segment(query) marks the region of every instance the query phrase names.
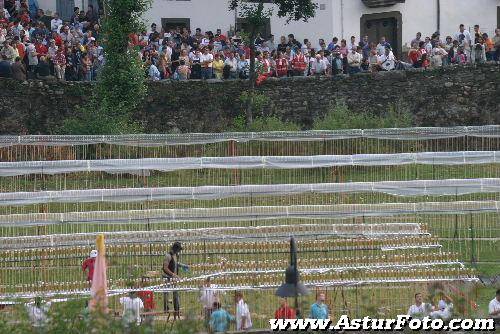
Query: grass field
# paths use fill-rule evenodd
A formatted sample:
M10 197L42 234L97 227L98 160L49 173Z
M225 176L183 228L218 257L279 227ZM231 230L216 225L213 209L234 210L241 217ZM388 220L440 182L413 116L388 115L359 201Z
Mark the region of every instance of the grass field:
M376 240L363 236L341 237L337 235L299 241L299 256L301 269L329 267L367 266L362 269L351 268L317 276L304 274L303 279L312 285L331 280L340 281L416 277L431 281L437 277L457 278L459 271L447 271L447 267L455 268L457 259L476 271L478 275L491 276L500 274L500 213L471 212L466 214L419 214L339 219L277 219L246 221L181 222L162 221L148 222L65 224L29 226L0 226L0 237L39 236L40 240L24 241L25 251L0 250L0 293L59 290L77 290L87 286L79 265L94 245L71 246L71 237L76 233L165 230L165 236L133 243L133 238L108 245L109 276L111 286L124 288L149 271L158 271L171 242L168 231L214 227L248 227L309 224L350 224L419 223L423 231L433 235L409 239L389 234ZM165 187L217 185L336 183L395 180L432 180L500 177L499 164L453 165L422 165L288 169L255 169L239 170L211 169L153 172L141 176L92 172L46 175L34 174L26 176L0 178L0 191L6 192L137 187ZM500 141L496 138L450 138L452 139L402 141L366 139L306 142L226 143L199 145L184 145L153 148L136 148L105 145L62 147L14 147L0 149L0 161L20 161L121 158L258 155L310 155L483 150L500 150ZM0 206L0 215L170 208L200 208L301 205L401 203L500 200L499 193L480 193L450 196L395 196L378 193L327 194L305 193L292 195L235 197L211 200L186 200L125 202L53 203L18 206ZM383 283L360 286L327 287L327 297L333 314L392 316L406 311L417 291L425 292L427 299L436 302L443 292L455 295L458 312L465 315L484 316L487 302L492 299L495 287L477 288L466 283L436 284L418 283ZM268 270L285 269L288 259L286 238L245 240L229 243L219 235L207 235L205 239L187 239L182 261L193 265L186 277L193 277L222 270ZM272 288L245 291L257 327L265 327L277 304ZM236 286L245 283L253 286L259 283L280 284L283 274L244 274L226 278L217 278L216 283ZM198 291L181 293L184 316L199 316ZM69 234L69 245L37 247L43 235ZM231 291L222 296L223 304L234 312ZM309 296L302 299L303 309L307 311L319 288ZM162 308L162 293L156 293L158 311ZM416 247L386 250L392 244ZM118 310L117 300L115 296L111 300L112 307ZM396 269L390 266L402 263L407 267ZM426 248L438 244L443 248Z

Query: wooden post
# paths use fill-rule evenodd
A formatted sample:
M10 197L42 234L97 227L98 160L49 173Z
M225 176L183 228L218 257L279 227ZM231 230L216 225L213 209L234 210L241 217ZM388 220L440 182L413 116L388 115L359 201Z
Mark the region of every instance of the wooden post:
M237 156L237 150L236 141L232 140L231 140L229 142L229 155L232 156ZM233 168L233 183L234 185L238 185L240 184L240 180L239 171L236 167L234 170Z

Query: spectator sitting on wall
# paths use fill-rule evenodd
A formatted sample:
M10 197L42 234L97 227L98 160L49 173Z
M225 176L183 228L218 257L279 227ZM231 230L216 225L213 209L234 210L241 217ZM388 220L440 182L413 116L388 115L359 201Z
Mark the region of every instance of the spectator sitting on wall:
M12 78L17 80L24 81L27 79L27 74L25 65L21 62L21 58L17 57L11 67L12 74Z
M11 78L12 76L12 72L11 65L10 61L8 61L6 56L2 54L1 56L0 67L0 77L7 78Z
M471 51L471 58L472 63L482 63L486 62L486 48L482 37L480 36L476 38L476 42L473 47Z
M494 45L495 54L494 55L494 60L498 62L499 60L500 62L500 28L496 28L498 29L495 29L495 35L492 40Z
M393 54L391 49L387 47L385 50L384 54L378 56L378 64L381 70L388 71L392 71L395 67L395 59L394 54Z

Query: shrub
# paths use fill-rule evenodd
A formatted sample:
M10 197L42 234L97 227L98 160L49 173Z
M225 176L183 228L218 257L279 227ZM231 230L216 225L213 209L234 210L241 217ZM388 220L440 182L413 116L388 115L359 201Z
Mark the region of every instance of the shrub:
M331 108L324 118L315 120L313 127L314 130L325 130L348 129L362 129L383 128L406 127L410 127L412 124L412 117L409 112L400 110L394 106L390 106L387 112L381 115L377 115L367 112L354 112L349 109L345 103L341 102Z
M245 116L241 115L234 119L233 124L230 130L236 132L258 132L281 131L299 131L300 127L296 124L292 122L284 121L275 116L259 116L255 118L250 126L247 125Z

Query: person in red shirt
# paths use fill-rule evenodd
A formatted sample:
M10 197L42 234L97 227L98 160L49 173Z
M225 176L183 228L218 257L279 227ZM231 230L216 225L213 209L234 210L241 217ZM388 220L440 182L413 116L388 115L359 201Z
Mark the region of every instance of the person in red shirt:
M90 253L89 258L83 261L82 266L82 270L84 273L87 272L87 283L88 281L90 285L91 283L93 278L95 262L98 253L97 250L92 250Z
M307 67L307 63L306 58L302 53L300 48L297 48L296 54L295 55L292 60L291 64L294 76L304 76L304 73Z
M143 302L145 311L148 312L154 311L155 307L154 295L153 291L147 290L143 290L138 292L138 296ZM144 288L147 286L147 282L150 277L146 276L142 276L142 288Z
M63 45L63 41L61 37L58 33L54 32L52 34L52 39L56 40L55 41L55 43L60 49Z
M418 53L419 59L416 67L425 68L429 67L430 63L429 54L428 56L427 52L425 48L425 41L424 43L423 41L419 43L419 48Z
M42 56L46 56L48 52L48 48L43 44L42 43L40 39L36 41L35 45L35 49L37 54L39 58Z
M275 313L275 319L295 319L296 317L296 313L294 309L289 307L286 298L281 298L280 301L280 307Z
M227 37L226 36L222 34L221 29L217 29L216 31L215 40L219 42L223 42L225 43L227 39Z
M129 43L130 43L132 47L138 46L139 44L139 37L136 33L132 33L130 34L129 35Z
M6 18L5 17L5 12L2 10L0 10L0 25L4 25L4 24L8 25L9 24L9 20Z
M21 11L21 14L19 16L20 20L23 24L28 23L31 21L30 17L28 13L29 12L23 11Z
M23 62L26 52L26 48L24 44L19 42L19 37L15 36L14 39L15 47L17 48L19 55L20 58Z
M411 47L408 53L408 57L410 61L411 64L415 67L417 67L420 56L418 48L418 46L416 43L412 43L411 46Z
M285 77L288 75L288 71L289 63L287 59L284 56L282 52L279 52L278 57L278 59L276 59L276 76L279 77Z
M65 80L66 60L66 58L65 49L62 47L58 49L56 54L54 58L52 61L54 65L54 69L58 80Z

